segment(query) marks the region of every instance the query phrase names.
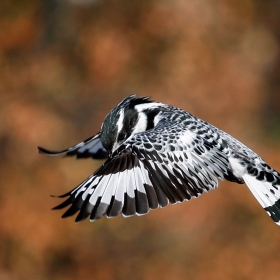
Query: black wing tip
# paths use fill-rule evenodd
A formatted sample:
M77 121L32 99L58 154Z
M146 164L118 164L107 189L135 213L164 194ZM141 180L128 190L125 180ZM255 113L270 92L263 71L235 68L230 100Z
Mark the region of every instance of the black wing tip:
M59 198L64 198L68 196L71 196L72 191L70 191L66 193L61 195L50 195L50 197Z
M280 199L277 201L276 201L274 205L270 206L264 208L269 215L278 226L280 226Z
M37 146L37 152L40 153L45 154L49 154L50 152L50 151L43 148L39 146Z
M51 151L46 149L39 146L37 148L38 153L43 154L50 156L56 156L65 154L67 151L68 150L58 151Z

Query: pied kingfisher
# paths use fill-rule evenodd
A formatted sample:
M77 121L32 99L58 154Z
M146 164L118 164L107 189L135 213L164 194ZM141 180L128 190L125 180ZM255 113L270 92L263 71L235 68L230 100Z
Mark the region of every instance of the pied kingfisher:
M52 209L60 209L71 205L62 217L72 216L77 212L76 222L83 220L90 216L90 221L95 221L103 216L114 217L120 214L126 217L134 215L143 215L148 213L150 209L167 206L169 202L173 204L189 200L217 187L218 183L217 177L241 184L245 182L257 200L276 224L280 225L280 174L269 166L253 151L227 133L181 109L168 105L152 101L147 97L137 98L132 94L120 102L106 117L101 127L101 131L94 136L74 146L59 152L54 152L38 147L39 152L52 156L61 155L75 155L80 158L106 159L105 163L96 171L76 188L60 197L68 197L65 201Z

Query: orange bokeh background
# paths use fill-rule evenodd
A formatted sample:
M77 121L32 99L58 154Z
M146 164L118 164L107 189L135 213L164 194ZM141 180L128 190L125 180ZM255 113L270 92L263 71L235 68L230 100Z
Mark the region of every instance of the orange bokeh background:
M1 0L0 7L0 146L1 203L0 220L0 280L33 279L43 280L100 279L105 280L128 279L199 279L279 279L280 261L280 228L275 225L244 185L222 182L218 189L191 201L151 212L143 217L103 219L93 223L86 221L75 225L73 218L61 220L59 211L49 211L61 201L48 195L61 195L73 188L92 173L102 162L69 158L49 158L37 154L36 145L52 149L63 149L87 138L98 132L105 115L125 96L135 93L139 96L150 96L155 100L182 108L232 134L262 156L272 166L280 172L280 1L222 1L190 0L158 1L52 0L48 1L30 0Z

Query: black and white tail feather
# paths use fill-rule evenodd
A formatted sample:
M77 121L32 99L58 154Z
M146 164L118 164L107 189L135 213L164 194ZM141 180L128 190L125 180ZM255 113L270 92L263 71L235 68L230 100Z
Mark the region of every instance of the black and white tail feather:
M38 147L39 152L52 156L63 155L69 156L74 155L78 158L106 159L105 163L93 174L73 190L61 196L69 198L53 209L60 209L70 206L62 217L72 216L78 212L76 222L89 218L93 221L106 215L107 217L141 215L147 214L152 209L167 206L169 202L173 204L185 201L198 196L218 186L218 178L240 183L246 183L252 193L276 224L280 225L280 174L267 165L258 155L230 135L182 110L172 106L152 101L147 97L137 98L133 95L120 102L106 117L99 133L83 142L63 151L55 152Z

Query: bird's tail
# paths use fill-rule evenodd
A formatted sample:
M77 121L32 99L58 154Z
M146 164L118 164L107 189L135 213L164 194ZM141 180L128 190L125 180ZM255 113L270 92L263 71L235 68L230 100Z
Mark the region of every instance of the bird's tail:
M243 178L248 187L252 193L271 218L272 218L277 225L280 225L280 174L272 169L269 171L259 171L257 176L253 171L252 174L244 174Z

